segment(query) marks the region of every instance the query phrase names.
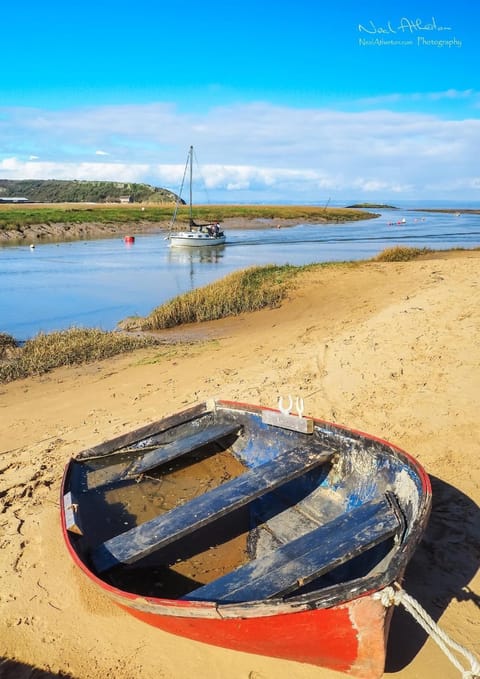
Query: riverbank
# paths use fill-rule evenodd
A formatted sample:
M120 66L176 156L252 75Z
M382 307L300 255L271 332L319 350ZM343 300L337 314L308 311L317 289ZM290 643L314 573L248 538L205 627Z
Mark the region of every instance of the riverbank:
M238 677L269 679L339 679L342 675L305 665L229 651L182 639L149 627L108 604L74 568L63 546L59 525L59 488L65 462L76 452L212 396L275 406L279 395L302 395L306 413L351 426L394 442L418 458L433 479L433 508L428 530L407 571L404 586L455 640L480 655L479 565L480 523L480 483L478 399L480 387L479 251L451 251L400 263L362 262L345 268L324 267L304 272L282 307L185 328L179 344L179 329L161 333L176 344L142 350L90 365L58 369L46 375L0 386L0 475L2 568L0 572L0 651L9 663L0 664L0 677L28 678L35 667L47 671L46 679L63 672L77 679L133 679L191 679L221 679ZM386 675L401 679L440 676L444 679L458 679L458 671L410 617L396 609L391 630Z
M146 222L119 224L96 222L74 223L59 222L55 223L42 223L23 226L21 229L7 229L0 230L0 243L9 244L19 244L45 242L65 242L75 240L118 237L122 238L126 235L150 233L160 233L168 230L168 222Z
M167 221L154 222L140 221L131 224L127 223L121 225L96 222L75 224L65 223L49 223L24 226L21 232L17 230L0 230L0 244L17 245L33 244L53 242L64 242L117 237L122 239L126 236L135 236L143 234L160 234L166 236L169 232L171 224ZM292 227L299 224L299 219L271 218L238 218L228 218L222 221L222 228L226 231L240 229L244 230L277 229ZM309 220L313 224L330 224L330 220L318 218ZM181 228L188 229L188 225L184 224Z
M102 204L77 204L38 204L0 205L0 243L13 243L60 241L97 238L163 232L167 232L171 227L173 208L170 204L152 205L126 204L122 205ZM369 219L379 215L367 211L347 208L326 208L310 206L225 205L195 205L195 219L199 222L220 222L225 229L252 228L274 228L302 223L323 224L340 224ZM190 214L187 206L180 205L176 214L176 230L188 228Z
M45 242L62 242L75 240L105 238L120 237L152 233L167 234L170 228L170 222L166 220L155 222L143 220L121 224L96 222L72 223L61 222L55 223L42 223L23 226L21 230L15 229L8 229L0 230L0 243L11 244L19 244ZM221 224L224 231L239 229L263 229L292 227L299 223L299 219L291 218L257 218L231 217L223 220ZM310 219L311 224L331 223L328 219L319 217ZM179 225L183 228L188 228L187 224Z
M169 222L166 220L158 222L138 221L121 225L97 222L73 224L69 223L44 223L26 226L20 231L16 229L10 229L0 230L0 243L19 244L45 242L62 242L74 240L118 237L122 238L127 235L136 235L154 233L167 234L170 227ZM281 228L298 224L298 220L292 219L264 219L230 218L222 221L222 226L225 230L242 229Z

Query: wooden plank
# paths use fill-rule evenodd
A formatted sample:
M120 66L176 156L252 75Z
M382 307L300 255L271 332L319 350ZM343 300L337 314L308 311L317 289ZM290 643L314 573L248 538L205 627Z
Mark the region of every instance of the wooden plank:
M394 535L401 527L399 521L388 500L384 498L366 503L328 523L315 529L280 547L268 556L255 560L220 578L190 593L183 599L237 603L247 601L262 600L276 596L282 596L291 592Z
M151 470L164 464L187 454L208 444L221 439L240 430L240 426L237 422L236 424L219 424L211 425L194 433L166 444L146 453L133 461L123 474L123 478L128 478Z
M77 460L88 460L86 459L106 456L121 449L162 433L174 427L199 418L209 412L209 406L206 404L200 404L174 415L169 416L157 421L121 435L80 452L75 456Z
M313 419L304 417L298 415L286 414L274 411L264 410L266 411L262 411L262 422L269 425L309 434L313 433L314 429L314 423Z
M297 448L284 452L275 458L212 490L191 500L183 505L108 540L93 551L92 559L97 572L103 572L121 563L132 563L247 504L256 498L298 477L329 459L335 453L321 445L307 449Z
M239 430L241 425L237 424L209 425L206 429L199 429L196 433L156 447L151 450L145 451L138 449L138 455L129 465L125 462L117 464L111 464L106 467L94 470L87 474L87 489L91 490L102 486L125 481L183 456L203 446L218 440Z

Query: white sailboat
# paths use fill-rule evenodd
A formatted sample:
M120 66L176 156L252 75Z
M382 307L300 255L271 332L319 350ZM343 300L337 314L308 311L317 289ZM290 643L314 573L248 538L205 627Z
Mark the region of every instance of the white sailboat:
M193 146L190 147L184 174L184 179L186 174L187 168L189 168L189 229L184 231L173 231L176 221L177 214L183 186L183 181L173 215L169 237L170 245L176 247L181 246L194 247L217 246L226 243L226 237L224 231L220 229L218 222L199 224L194 221L192 203L193 155Z

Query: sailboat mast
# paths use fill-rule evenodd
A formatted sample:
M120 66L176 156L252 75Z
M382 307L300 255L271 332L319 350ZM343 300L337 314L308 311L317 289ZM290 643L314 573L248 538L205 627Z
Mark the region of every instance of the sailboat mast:
M190 194L189 198L190 212L190 220L194 219L193 218L192 207L192 182L193 172L192 168L193 164L193 146L190 146Z

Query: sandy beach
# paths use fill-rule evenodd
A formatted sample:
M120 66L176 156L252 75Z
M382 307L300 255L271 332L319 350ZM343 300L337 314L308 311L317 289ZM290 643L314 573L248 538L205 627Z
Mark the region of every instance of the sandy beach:
M82 367L62 368L49 374L0 386L0 660L0 677L7 679L70 676L79 679L302 679L337 679L344 675L307 665L230 651L179 638L149 627L113 607L78 573L64 549L59 522L59 487L67 459L83 449L213 396L276 407L279 396L302 396L306 414L337 422L385 438L417 457L433 480L433 509L428 529L407 571L404 586L452 638L480 657L480 420L478 416L480 388L480 250L429 255L408 263L361 263L324 267L304 273L282 307L163 334L173 340L182 335L189 341L153 348ZM400 679L457 678L460 672L410 616L396 608L391 628L386 675Z

